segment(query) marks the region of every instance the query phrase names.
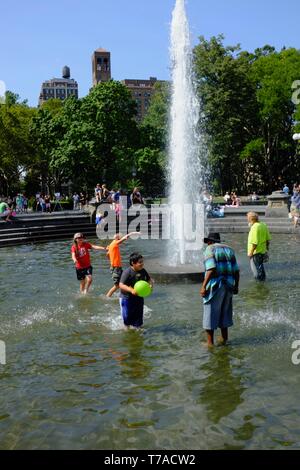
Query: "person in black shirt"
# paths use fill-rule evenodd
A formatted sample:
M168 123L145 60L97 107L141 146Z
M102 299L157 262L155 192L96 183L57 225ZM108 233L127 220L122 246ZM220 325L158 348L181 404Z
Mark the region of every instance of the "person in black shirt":
M119 285L121 293L120 294L120 302L121 312L125 326L138 328L143 325L143 315L144 299L138 296L134 288L135 282L142 280L149 282L152 288L153 286L153 282L148 273L144 268L144 261L142 255L138 253L131 254L129 259L130 267L125 270L122 274Z

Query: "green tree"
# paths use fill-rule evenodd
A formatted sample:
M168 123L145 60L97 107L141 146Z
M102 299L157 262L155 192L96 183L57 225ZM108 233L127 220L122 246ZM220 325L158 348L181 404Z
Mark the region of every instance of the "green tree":
M249 139L246 129L251 133L256 126L257 116L257 105L255 97L255 88L249 77L249 73L251 65L250 57L244 54L239 55L240 49L239 45L225 47L222 42L224 38L220 35L212 38L208 41L200 36L200 43L194 49L195 72L199 95L202 105L203 113L200 124L201 131L206 134L206 138L209 154L209 160L212 173L211 178L222 191L234 189L245 191L247 186L247 173L245 179L245 168L239 154Z
M284 180L291 181L295 172L299 174L299 164L295 157L295 145L292 140L295 106L292 100L292 83L300 76L300 51L291 48L276 52L272 46L267 45L250 53L246 51L241 51L239 46L223 46L223 35L211 38L209 42L201 36L200 44L195 47L195 66L199 93L204 111L201 125L207 136L210 162L212 167L213 177L222 191L234 189L244 193L255 190L268 193L282 185Z
M51 164L52 157L56 150L64 134L64 130L60 124L59 119L63 112L64 105L62 101L57 99L50 99L41 106L32 120L30 130L32 139L35 143L37 154L36 164L32 167L26 178L28 185L33 184L36 188L36 181L40 181L42 192L52 192L60 187L61 179L59 171L52 171Z
M36 155L34 147L30 137L30 124L32 119L36 112L35 108L29 108L25 102L20 103L18 95L8 91L6 94L5 104L0 105L0 194L4 194L13 193L21 189L21 181L27 172L35 161Z
M251 68L250 77L256 89L256 96L259 108L259 123L254 140L261 139L260 159L261 177L265 191L269 192L282 186L285 181L292 181L299 176L299 164L295 157L295 145L292 139L294 119L296 108L292 100L292 83L300 77L300 51L292 48L284 49L279 52L274 51L270 46L266 46L265 50L269 47L268 53L258 55ZM257 149L253 156L257 160ZM248 156L253 157L251 151Z
M139 133L135 119L136 106L127 88L119 82L111 81L105 83L101 83L91 90L88 96L79 101L71 98L66 101L62 113L57 119L56 125L64 132L58 144L51 153L50 168L62 171L65 178L70 178L80 186L84 185L89 187L104 180L109 184L117 180L122 180L123 177L119 170L118 159L127 157L128 166L131 166L130 158L133 149L138 147L139 141Z
M171 91L169 82L157 82L155 85L155 92L152 97L148 111L141 125L142 146L159 149L165 151L167 146L168 136L169 117L170 95Z

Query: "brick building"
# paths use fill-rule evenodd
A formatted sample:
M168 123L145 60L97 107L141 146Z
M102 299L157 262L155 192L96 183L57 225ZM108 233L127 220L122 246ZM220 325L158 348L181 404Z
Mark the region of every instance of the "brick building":
M102 48L100 48L93 52L92 59L92 76L93 86L95 86L101 82L106 82L111 80L111 65L110 52L109 52Z
M154 87L157 82L157 78L151 76L149 80L131 79L126 79L121 82L130 90L130 91L134 100L137 102L137 118L139 122L142 121L147 112L150 105L151 98L155 91Z

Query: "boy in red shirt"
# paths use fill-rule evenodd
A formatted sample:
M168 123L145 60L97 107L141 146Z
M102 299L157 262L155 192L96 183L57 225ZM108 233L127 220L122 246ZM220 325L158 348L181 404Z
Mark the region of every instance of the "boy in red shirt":
M87 294L88 291L92 282L92 273L93 269L91 265L89 250L92 249L106 251L106 248L88 243L89 242L84 241L84 235L81 233L76 233L73 238L74 242L71 249L72 259L75 265L76 270L77 278L80 282L80 292L83 294Z
M106 256L110 259L112 279L115 285L107 292L106 296L111 297L119 288L119 284L122 273L123 272L122 267L120 248L120 244L127 240L130 236L135 235L140 235L140 232L132 232L121 238L120 234L115 235L112 243L106 247L108 252Z

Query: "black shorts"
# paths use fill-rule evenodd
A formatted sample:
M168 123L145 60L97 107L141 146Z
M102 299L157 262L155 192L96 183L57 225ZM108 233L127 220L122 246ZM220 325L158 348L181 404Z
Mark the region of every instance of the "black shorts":
M123 271L121 267L112 267L111 269L112 279L114 283L115 286L118 286L120 281L121 276Z
M80 281L84 280L86 276L91 275L92 275L93 269L91 265L90 267L86 268L78 269L76 268L77 279Z

